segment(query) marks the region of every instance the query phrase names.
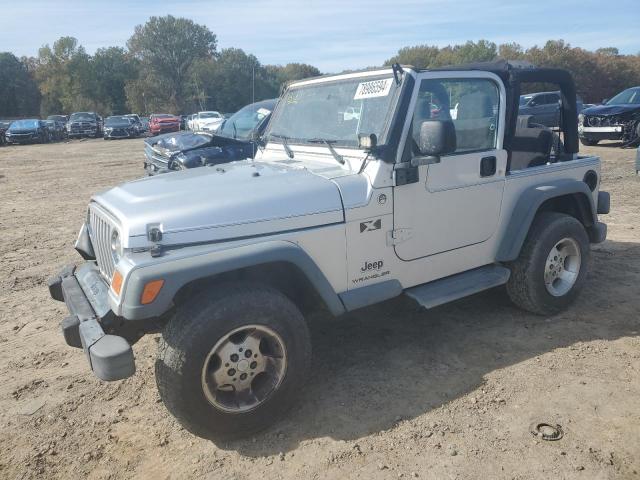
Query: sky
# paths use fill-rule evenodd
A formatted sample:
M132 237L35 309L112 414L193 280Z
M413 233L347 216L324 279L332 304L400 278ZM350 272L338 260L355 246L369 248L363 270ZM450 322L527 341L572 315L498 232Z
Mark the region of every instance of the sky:
M35 56L40 46L53 43L60 36L75 36L90 54L100 47L125 46L136 25L144 23L150 16L171 14L186 17L206 26L217 35L219 48L237 47L255 55L262 64L310 63L325 73L379 65L403 47L421 44L442 46L486 39L497 43L516 42L525 47L544 44L547 39L563 39L572 45L592 50L601 47L617 47L621 53L640 53L640 9L636 0L618 0L610 4L597 0L540 0L530 1L460 0L456 1L436 0L321 0L292 1L288 0L31 0L24 1L0 0L0 51L10 51L17 55Z

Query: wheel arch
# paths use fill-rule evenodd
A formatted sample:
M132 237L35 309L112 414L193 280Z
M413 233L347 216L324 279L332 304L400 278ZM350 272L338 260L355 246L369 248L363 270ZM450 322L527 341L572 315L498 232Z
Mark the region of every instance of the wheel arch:
M522 193L511 214L496 256L497 261L506 262L515 260L518 256L535 217L539 213L545 211L552 211L566 214L572 216L581 222L591 238L591 231L598 225L595 206L591 190L584 181L563 179L559 181L531 186Z
M182 301L195 290L208 287L220 281L231 280L240 280L257 281L276 287L302 308L313 296L321 300L332 314L337 315L345 312L344 305L323 273L310 256L298 245L285 241L272 241L242 246L222 251L215 251L154 264L143 268L134 269L126 283L126 290L122 310L122 317L133 320L160 316L169 310L175 301ZM150 305L140 305L138 301L147 282L156 279L163 279L164 283L157 298Z

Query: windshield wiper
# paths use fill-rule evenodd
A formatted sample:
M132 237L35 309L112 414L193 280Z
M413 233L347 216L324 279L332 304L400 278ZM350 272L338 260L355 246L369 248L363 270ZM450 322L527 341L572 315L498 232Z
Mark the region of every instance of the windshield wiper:
M335 150L333 146L336 142L335 140L330 140L318 138L307 139L307 142L312 143L318 144L323 143L327 146L330 152L336 161L342 165L344 165L345 161L343 157Z
M270 134L269 137L272 138L276 138L280 139L288 157L292 159L294 158L294 154L291 148L289 147L288 142L288 137L284 136L285 135L274 134Z
M235 119L233 122L232 120L232 125L234 133L233 139L234 138L235 140L237 137L237 128L235 123Z

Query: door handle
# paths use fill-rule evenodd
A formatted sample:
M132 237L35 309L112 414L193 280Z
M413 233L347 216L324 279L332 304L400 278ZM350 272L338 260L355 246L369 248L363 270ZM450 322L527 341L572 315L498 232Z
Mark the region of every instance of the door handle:
M495 175L496 171L496 165L497 165L495 156L488 156L482 158L480 164L480 177L487 177Z

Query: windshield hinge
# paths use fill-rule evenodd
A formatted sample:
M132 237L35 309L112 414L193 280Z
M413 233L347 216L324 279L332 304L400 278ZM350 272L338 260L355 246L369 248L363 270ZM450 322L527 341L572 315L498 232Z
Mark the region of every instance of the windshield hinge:
M393 246L408 240L413 237L413 231L409 228L398 228L400 229L395 229L391 231L387 232L387 246Z

